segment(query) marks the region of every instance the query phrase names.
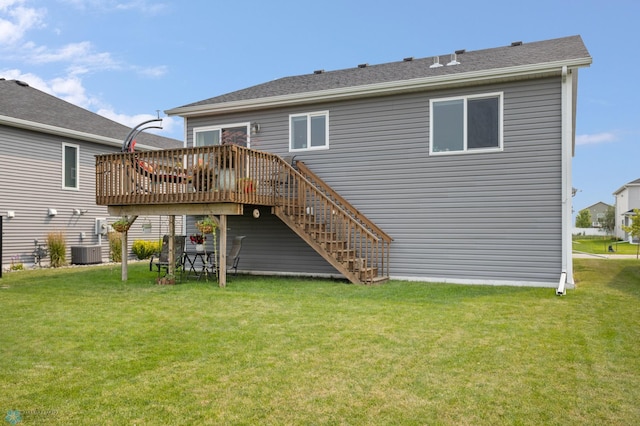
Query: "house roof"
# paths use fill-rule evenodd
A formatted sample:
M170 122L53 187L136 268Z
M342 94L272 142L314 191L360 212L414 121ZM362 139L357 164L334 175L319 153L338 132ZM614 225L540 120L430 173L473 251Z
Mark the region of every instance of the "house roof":
M640 186L640 179L636 179L636 180L630 182L624 185L614 192L613 195L617 195L626 189L631 186Z
M15 80L7 80L0 78L0 124L70 137L113 146L121 146L123 141L132 128L123 125L36 89L23 82ZM183 143L178 140L142 132L137 137L137 147L144 149L183 147Z
M607 208L612 207L612 206L606 203L600 201L600 202L595 203L589 206L584 208L583 210L586 209L591 209L595 208L599 206L605 207Z
M166 111L170 115L192 116L264 108L272 106L296 104L331 100L348 97L373 96L388 93L423 90L436 87L476 84L482 82L560 75L563 66L574 68L588 66L593 61L579 35L557 39L528 43L515 42L509 46L473 51L463 51L419 59L407 58L401 61L376 65L363 64L353 68L327 72L319 71L309 74L282 78L240 90L192 103ZM433 67L435 61L444 66ZM457 64L447 65L455 59Z

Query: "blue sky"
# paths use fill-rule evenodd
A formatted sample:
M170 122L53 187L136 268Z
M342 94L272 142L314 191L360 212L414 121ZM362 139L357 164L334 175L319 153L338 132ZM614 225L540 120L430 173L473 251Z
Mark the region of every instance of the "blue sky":
M132 126L165 110L285 76L309 73L317 69L333 70L353 67L361 63L375 64L401 60L406 56L425 57L447 54L459 49L474 50L509 45L512 41L529 42L580 34L594 59L592 67L580 70L579 81L576 155L573 164L573 186L579 189L573 204L576 211L599 201L613 203L612 192L628 182L640 178L640 118L638 72L640 61L637 49L640 38L640 1L538 0L534 2L493 1L361 0L326 0L314 2L271 0L0 0L0 77L23 80L37 88L112 119ZM183 119L173 117L165 119L163 135L183 140Z

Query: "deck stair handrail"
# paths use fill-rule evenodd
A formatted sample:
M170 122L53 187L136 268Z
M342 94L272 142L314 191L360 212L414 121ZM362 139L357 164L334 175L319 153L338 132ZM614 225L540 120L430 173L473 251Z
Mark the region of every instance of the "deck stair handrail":
M392 239L313 173L301 161L296 164L297 169L281 159L279 166L281 178L280 187L277 191L276 203L274 210L275 214L339 271L354 283L372 283L387 280L389 276L389 246Z
M394 240L374 223L370 220L356 208L339 194L325 182L321 179L307 167L305 163L301 161L296 161L296 169L308 180L312 183L338 205L351 215L354 219L358 221L366 228L370 230L373 234L389 243Z

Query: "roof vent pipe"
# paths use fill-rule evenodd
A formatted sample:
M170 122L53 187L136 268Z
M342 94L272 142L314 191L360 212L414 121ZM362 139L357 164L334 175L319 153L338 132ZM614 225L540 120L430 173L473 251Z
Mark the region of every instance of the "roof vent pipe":
M444 66L440 63L439 62L439 56L435 56L437 57L434 57L433 64L429 67L432 68L438 68Z
M455 53L454 52L451 56L451 60L448 64L447 62L447 66L451 66L460 64L461 63L457 61L457 54Z

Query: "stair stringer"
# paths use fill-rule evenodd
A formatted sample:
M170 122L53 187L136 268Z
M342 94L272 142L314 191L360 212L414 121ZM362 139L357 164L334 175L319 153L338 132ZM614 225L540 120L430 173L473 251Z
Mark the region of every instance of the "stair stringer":
M341 262L336 258L332 252L326 249L308 233L280 208L276 206L273 211L276 216L281 220L300 237L312 248L319 254L337 270L341 273L353 284L363 284L358 275L349 269Z

